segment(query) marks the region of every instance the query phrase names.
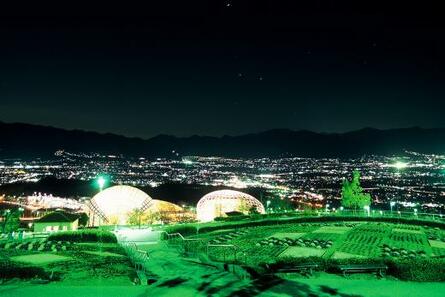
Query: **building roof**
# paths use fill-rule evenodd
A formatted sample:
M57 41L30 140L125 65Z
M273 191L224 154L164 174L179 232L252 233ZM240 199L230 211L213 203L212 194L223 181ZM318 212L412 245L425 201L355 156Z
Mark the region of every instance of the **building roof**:
M48 214L44 216L35 222L43 223L52 222L73 222L79 218L80 217L76 214L69 213L60 211L56 211Z

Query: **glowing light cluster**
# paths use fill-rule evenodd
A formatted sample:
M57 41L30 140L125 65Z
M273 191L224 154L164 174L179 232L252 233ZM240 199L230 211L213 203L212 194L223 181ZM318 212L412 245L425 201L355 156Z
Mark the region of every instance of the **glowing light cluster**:
M230 190L221 190L209 193L200 199L197 205L197 219L202 222L206 222L214 220L214 218L224 216L229 212L237 211L245 213L251 208L253 207L260 213L265 213L265 209L261 202L252 196L241 192Z
M151 197L144 192L134 187L121 185L108 188L98 193L91 199L91 203L99 208L92 211L96 212L99 211L107 218L109 222L115 222L122 225L127 223L129 213L137 209L141 209L146 204L151 202Z
M403 169L407 167L408 165L408 164L404 162L399 161L395 163L394 166L395 168L399 169Z
M385 167L391 167L395 168L399 170L404 169L408 167L408 163L400 161L398 161L392 164L387 164L382 166Z

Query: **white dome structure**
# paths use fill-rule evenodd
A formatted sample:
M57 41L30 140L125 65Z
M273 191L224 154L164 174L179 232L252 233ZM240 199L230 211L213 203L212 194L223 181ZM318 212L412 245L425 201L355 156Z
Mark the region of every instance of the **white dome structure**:
M197 205L197 219L202 222L206 222L214 220L217 217L226 216L226 213L237 211L238 212L247 213L250 209L255 208L258 213L265 213L265 209L261 202L252 196L238 191L230 190L219 190L207 194L200 199Z
M127 224L129 214L136 210L144 211L150 207L152 203L152 198L144 192L134 187L122 185L118 185L106 189L98 193L87 203L87 207L89 210L90 223L93 225L112 224L118 224L122 225Z
M161 200L153 199L150 204L150 206L148 209L148 211L155 212L180 212L184 211L183 208L173 203Z

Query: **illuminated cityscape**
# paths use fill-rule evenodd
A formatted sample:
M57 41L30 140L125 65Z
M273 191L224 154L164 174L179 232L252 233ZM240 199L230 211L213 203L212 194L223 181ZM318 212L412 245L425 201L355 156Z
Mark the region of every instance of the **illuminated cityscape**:
M367 156L357 159L344 160L340 159L293 158L271 159L267 158L255 159L234 159L219 157L185 157L181 158L148 160L144 159L131 159L123 157L64 153L58 152L53 160L20 161L16 160L3 160L1 164L0 183L7 184L18 182L36 182L48 176L53 176L59 179L93 180L100 174L106 173L114 184L156 187L162 184L174 183L232 187L240 189L253 188L260 188L268 192L275 193L283 199L304 203L329 204L333 207L339 207L341 181L354 170L359 170L362 174L362 183L365 189L372 194L374 207L388 209L390 201L396 202L398 208L416 208L420 211L442 213L445 209L445 156L437 155L427 155L408 151L403 157ZM179 200L187 202L187 197L170 197Z
M445 65L445 20L441 1L337 1L215 0L159 1L88 3L60 1L48 5L42 2L3 1L0 10L0 297L418 297L445 297Z

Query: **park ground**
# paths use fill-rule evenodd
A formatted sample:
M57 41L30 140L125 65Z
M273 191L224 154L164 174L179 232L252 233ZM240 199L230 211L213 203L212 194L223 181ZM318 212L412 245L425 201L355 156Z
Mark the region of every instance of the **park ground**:
M320 272L316 272L312 277L306 278L296 274L289 274L283 275L279 278L264 278L257 280L240 280L234 274L207 266L191 262L187 259L179 257L175 251L161 246L154 245L150 247L153 257L150 265L151 271L156 277L156 282L149 286L140 286L132 284L130 280L120 277L95 278L88 281L83 276L80 282L74 277L68 277L60 281L38 286L25 281L12 281L0 286L0 297L45 297L49 296L78 297L112 297L175 296L181 297L196 296L311 296L442 296L445 289L445 283L430 283L406 282L390 278L380 279L373 275L353 275L346 278L342 276Z
M131 265L115 244L77 244L64 248L56 245L40 244L47 250L30 252L13 248L7 251L13 260L19 262L27 262L48 267L63 274L62 280L43 284L35 284L30 280L12 279L0 285L0 297L38 297L42 296L81 297L120 297L167 296L171 297L202 296L339 296L442 296L445 291L445 282L422 282L402 281L391 276L381 279L371 274L359 274L346 277L317 271L310 277L304 277L298 274L282 274L277 277L266 276L255 279L246 278L241 279L235 274L182 255L177 248L168 245L164 242L155 242L151 232L146 235L136 231L126 237L132 240L144 239L149 241L138 244L139 248L149 251L150 259L146 264L153 282L149 285L137 285L133 284L134 273ZM270 226L251 228L247 230L221 230L207 233L197 237L205 242L234 243L244 247L251 256L248 260L252 263L284 254L288 256L312 256L322 252L321 257L350 256L366 257L386 252L380 247L386 244L392 248L411 250L421 252L418 257L430 257L442 250L443 231L425 227L384 224L350 223L349 225L313 224ZM222 254L215 249L214 257L218 259ZM313 245L315 239L320 247Z

